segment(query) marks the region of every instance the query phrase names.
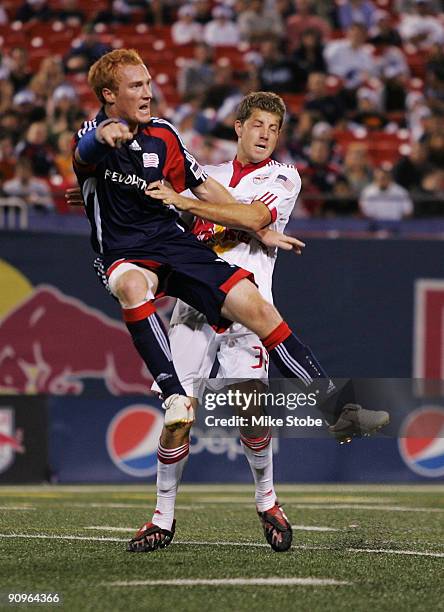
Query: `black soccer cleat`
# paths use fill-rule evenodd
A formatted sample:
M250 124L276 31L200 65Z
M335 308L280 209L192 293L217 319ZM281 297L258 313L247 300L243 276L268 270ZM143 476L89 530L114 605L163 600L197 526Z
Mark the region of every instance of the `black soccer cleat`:
M134 537L128 542L127 551L132 552L150 552L158 549L167 547L172 542L175 532L176 522L174 518L171 530L163 529L156 525L150 522L144 524L136 533Z
M368 436L376 432L389 423L390 419L389 413L385 411L376 411L364 409L360 405L348 403L344 406L336 423L327 429L333 434L340 444L349 443L355 437L359 437Z
M263 512L258 511L258 515L262 524L265 536L268 543L274 551L279 552L287 551L291 547L293 534L292 533L292 528L282 508L276 500L274 507L268 510Z

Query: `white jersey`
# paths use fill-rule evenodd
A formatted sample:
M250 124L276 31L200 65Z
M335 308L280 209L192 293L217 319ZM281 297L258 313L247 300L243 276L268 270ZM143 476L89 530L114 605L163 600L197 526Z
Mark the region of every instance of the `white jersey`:
M205 171L213 178L226 187L237 201L247 204L260 200L267 206L271 214L271 221L268 228L282 233L287 224L301 188L301 179L295 167L268 159L258 164L249 164L243 167L236 160L227 162L214 166L205 166ZM272 277L277 254L277 248L267 248L250 233L240 230L230 229L207 221L197 220L192 231L199 239L204 241L224 259L253 273L260 292L267 301L272 302ZM184 322L189 316L191 308L181 302L174 310L171 321L172 325Z

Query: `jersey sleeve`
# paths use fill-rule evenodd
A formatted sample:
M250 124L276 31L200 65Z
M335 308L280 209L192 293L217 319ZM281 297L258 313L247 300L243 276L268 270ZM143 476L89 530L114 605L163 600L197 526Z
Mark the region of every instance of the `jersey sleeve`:
M180 193L187 189L191 189L196 187L203 183L208 177L204 170L194 157L186 148L177 130L168 122L164 120L157 120L149 129L149 134L155 137L161 138L165 144L166 150L166 156L163 171L164 176L171 184L175 190Z
M266 183L261 185L261 189L255 196L253 201L260 201L264 203L270 211L271 217L270 225L279 220L283 220L287 221L290 216L295 204L301 188L301 180L298 172L295 167L287 166L279 166Z

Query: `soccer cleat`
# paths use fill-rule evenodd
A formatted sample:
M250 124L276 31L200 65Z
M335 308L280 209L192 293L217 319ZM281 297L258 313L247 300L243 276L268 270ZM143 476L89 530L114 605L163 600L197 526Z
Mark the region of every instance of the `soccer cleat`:
M292 543L292 528L281 506L276 501L274 506L270 509L262 512L258 511L258 515L262 524L265 536L268 543L275 552L283 552L288 550Z
M331 433L336 437L340 444L349 443L353 437L357 437L368 436L377 431L389 423L390 419L389 413L385 411L375 411L364 409L360 405L348 403L344 406L336 423L328 428Z
M134 537L128 542L127 549L130 552L150 552L158 549L167 547L172 542L175 532L175 526L176 522L174 519L171 530L163 529L156 525L150 522L144 524L136 533Z
M173 394L166 399L163 404L163 408L165 409L165 427L174 429L178 426L193 423L194 419L194 411L190 399L185 396L177 394Z

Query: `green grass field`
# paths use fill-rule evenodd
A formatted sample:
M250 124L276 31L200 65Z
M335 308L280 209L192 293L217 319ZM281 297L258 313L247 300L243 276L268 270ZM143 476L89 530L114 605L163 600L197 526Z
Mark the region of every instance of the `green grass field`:
M266 545L252 500L252 486L183 486L178 499L176 538L169 548L149 554L126 553L126 541L138 526L150 517L154 502L154 487L118 486L0 486L0 576L1 609L8 608L8 593L58 593L63 601L57 605L38 605L39 609L114 611L152 610L163 611L296 610L300 611L363 610L444 610L444 485L405 486L287 485L279 487L280 499L294 527L294 545L290 552L276 554ZM272 584L277 579L290 579L284 584ZM261 583L247 584L248 579L262 579ZM240 584L229 583L228 579L238 579ZM188 583L179 584L172 582L186 579ZM308 585L299 579L312 579Z

